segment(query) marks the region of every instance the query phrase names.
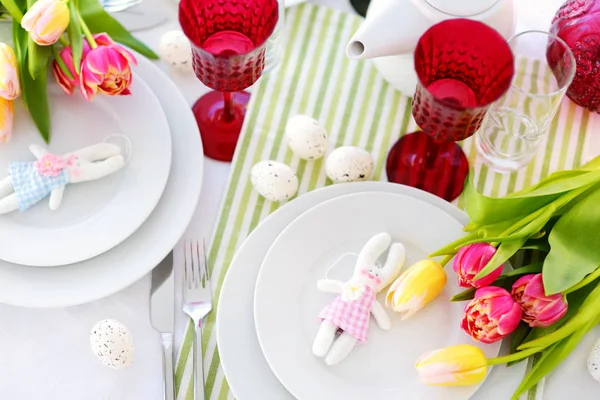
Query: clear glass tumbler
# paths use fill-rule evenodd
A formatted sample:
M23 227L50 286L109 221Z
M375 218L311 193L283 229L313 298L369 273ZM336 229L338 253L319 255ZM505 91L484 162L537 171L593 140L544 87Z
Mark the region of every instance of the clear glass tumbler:
M515 74L509 90L506 94L491 106L481 127L475 136L476 149L485 163L498 172L510 172L518 170L530 162L536 154L543 137L549 130L551 124L575 75L576 63L571 50L563 40L553 34L542 31L526 31L516 35L508 41L515 58Z

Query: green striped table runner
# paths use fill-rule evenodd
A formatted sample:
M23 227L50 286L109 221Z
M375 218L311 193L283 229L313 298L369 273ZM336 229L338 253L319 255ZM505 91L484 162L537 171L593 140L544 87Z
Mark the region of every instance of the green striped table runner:
M301 113L311 115L320 121L328 131L332 146L353 145L365 148L376 159L374 180L386 180L384 165L388 149L401 135L417 128L411 116L411 100L392 88L381 78L370 62L358 62L347 59L343 49L362 21L359 17L311 4L304 4L287 10L286 21L287 37L284 57L278 71L263 78L254 88L244 127L231 168L231 173L209 253L209 264L212 269L215 308L208 318L203 336L206 383L206 399L222 399L233 398L222 370L216 340L215 321L222 282L236 250L259 222L281 205L266 201L253 190L249 178L250 169L256 162L267 159L282 161L296 170L300 182L299 195L331 183L326 178L322 160L310 162L298 160L283 142L285 124L289 117ZM566 100L543 143L545 150L527 167L512 175L497 175L476 161L476 151L470 139L462 144L476 171L478 186L486 193L499 196L532 184L552 171L577 166L600 150L590 135L591 124L596 117ZM192 362L191 350L193 330L191 323L184 338L176 368L176 386L179 400L192 399ZM536 68L534 64L525 60L521 68Z

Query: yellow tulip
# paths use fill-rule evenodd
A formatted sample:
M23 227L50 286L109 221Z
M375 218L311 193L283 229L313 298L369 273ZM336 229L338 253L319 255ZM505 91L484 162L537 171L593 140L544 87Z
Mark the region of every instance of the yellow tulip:
M12 134L14 113L13 106L13 101L5 99L0 96L0 143L7 143L10 139Z
M19 81L17 60L13 49L8 45L4 43L0 43L0 97L1 97L7 100L12 100L18 97L21 93L20 83Z
M427 259L418 262L405 271L391 286L386 297L386 305L395 311L401 313L403 320L409 318L440 294L446 285L447 277L443 267L438 263L432 260Z
M482 350L475 346L466 344L461 344L440 349L428 352L422 355L414 365L417 370L423 383L435 386L466 386L480 383L485 377L487 373L487 360Z
M70 12L65 2L61 0L37 0L25 14L21 21L21 26L28 32L33 41L39 45L44 46L51 45L58 41L60 37L68 26L70 19Z

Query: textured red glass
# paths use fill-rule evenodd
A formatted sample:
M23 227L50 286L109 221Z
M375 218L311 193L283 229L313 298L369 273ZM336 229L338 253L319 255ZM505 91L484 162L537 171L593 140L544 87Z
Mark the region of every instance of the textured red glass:
M278 0L181 0L179 8L179 21L185 34L191 41L194 71L199 80L211 89L222 92L222 96L209 93L201 98L194 104L193 109L200 131L206 155L211 158L223 161L231 161L243 122L249 95L242 91L256 82L260 77L264 68L267 40L273 32L278 20Z
M386 167L388 180L422 189L451 201L461 193L469 168L467 159L459 146L454 143L472 136L479 128L490 105L504 94L510 86L514 72L514 61L512 52L506 41L496 30L481 22L460 18L443 21L433 26L420 38L415 51L415 68L419 80L412 104L412 113L416 122L425 134L419 133L406 135L393 146L388 156Z
M552 22L551 32L564 40L572 51L576 61L576 74L567 92L567 96L577 104L596 112L600 112L600 29L600 0L571 0L564 3L557 12ZM549 51L548 60L551 64L553 55Z

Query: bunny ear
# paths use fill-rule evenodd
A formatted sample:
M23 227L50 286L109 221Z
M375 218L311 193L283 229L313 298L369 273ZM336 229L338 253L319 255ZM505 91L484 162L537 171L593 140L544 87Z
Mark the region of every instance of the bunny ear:
M105 142L102 142L76 151L70 154L84 159L91 162L102 161L114 156L121 155L122 149L117 145Z
M359 271L364 268L367 268L375 264L378 259L385 250L389 247L391 240L390 234L383 232L371 237L364 246L360 253L359 253L355 268L355 271Z

